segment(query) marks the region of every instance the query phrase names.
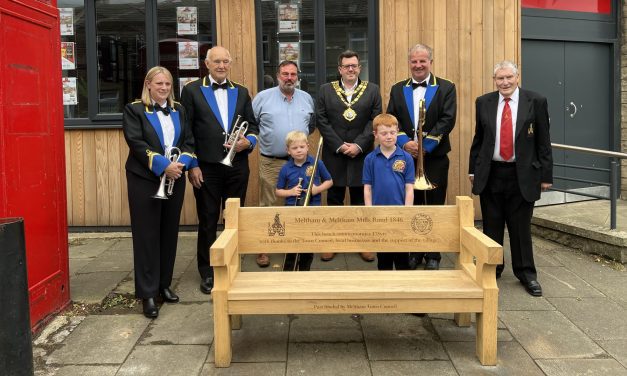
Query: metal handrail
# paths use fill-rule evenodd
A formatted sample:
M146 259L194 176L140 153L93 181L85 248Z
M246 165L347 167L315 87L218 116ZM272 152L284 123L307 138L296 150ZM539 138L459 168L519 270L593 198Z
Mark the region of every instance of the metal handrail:
M610 162L610 195L609 199L611 204L610 207L611 212L610 219L610 227L612 230L616 229L616 210L618 194L619 171L620 159L627 159L627 153L616 152L590 148L554 143L551 144L554 149L558 149L585 153L608 157L612 159ZM554 190L582 196L595 197L588 194L584 194L576 192L569 192L562 190L554 189ZM606 199L597 195L596 197Z

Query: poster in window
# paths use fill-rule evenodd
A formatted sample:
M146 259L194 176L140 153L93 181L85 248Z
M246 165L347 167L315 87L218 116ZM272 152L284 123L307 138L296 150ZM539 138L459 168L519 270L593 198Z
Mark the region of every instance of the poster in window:
M293 61L298 63L300 55L300 42L279 42L279 62L287 60Z
M70 36L74 35L73 18L73 8L59 8L60 28L60 32L61 36Z
M279 33L299 32L299 8L297 4L279 4L278 7Z
M62 77L63 89L63 105L77 105L78 103L76 77Z
M74 50L75 42L61 42L62 67L63 70L75 70L75 55Z
M177 7L177 34L182 35L197 35L197 7Z
M192 41L188 41L186 42L178 42L179 69L199 69L198 52L198 42Z
M198 77L180 77L179 80L179 85L180 89L179 96L182 92L182 90L185 85L189 83L199 79Z

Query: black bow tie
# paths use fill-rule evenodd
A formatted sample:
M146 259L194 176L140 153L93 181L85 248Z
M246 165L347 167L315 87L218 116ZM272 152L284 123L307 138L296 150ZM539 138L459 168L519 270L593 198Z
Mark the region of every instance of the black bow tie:
M213 90L222 89L227 89L228 85L226 81L225 82L221 84L216 83L215 81L211 86Z
M163 112L164 115L167 116L170 114L170 110L168 106L162 107L158 104L155 103L153 107L155 111L159 111Z
M419 83L413 82L412 83L412 89L415 89L419 87L419 86L426 87L427 87L427 85L426 81L424 81Z

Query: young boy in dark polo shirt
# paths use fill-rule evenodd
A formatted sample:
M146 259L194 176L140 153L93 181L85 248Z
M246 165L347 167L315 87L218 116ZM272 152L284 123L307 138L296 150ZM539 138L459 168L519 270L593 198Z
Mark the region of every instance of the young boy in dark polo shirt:
M375 150L366 156L363 169L364 199L366 206L379 205L396 205L413 206L413 185L415 178L415 169L412 156L396 145L398 129L398 120L391 114L380 114L373 119L373 133L379 145ZM398 270L409 270L408 252L401 252L389 253L377 252L378 270L393 270L394 266Z
M286 139L287 151L290 157L288 161L283 165L280 171L275 192L277 197L285 197L285 206L292 206L299 205L299 199L304 200L307 188L312 175L314 179L309 204L311 206L321 206L321 193L329 189L333 184L331 176L321 159L318 162L317 171L313 172L314 164L314 158L308 155L308 141L307 136L304 132L298 131L292 131L287 134ZM298 268L301 272L309 270L313 259L313 253L300 253Z

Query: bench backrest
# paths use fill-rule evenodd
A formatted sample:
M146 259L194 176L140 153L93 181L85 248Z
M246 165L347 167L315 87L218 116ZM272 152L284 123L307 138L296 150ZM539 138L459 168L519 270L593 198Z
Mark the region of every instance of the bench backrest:
M239 254L300 252L355 252L364 251L387 252L412 251L433 252L459 252L460 230L462 226L473 226L473 201L468 197L457 197L456 205L406 207L402 206L323 206L301 207L239 207L239 199L228 199L225 212L225 229L237 229Z

